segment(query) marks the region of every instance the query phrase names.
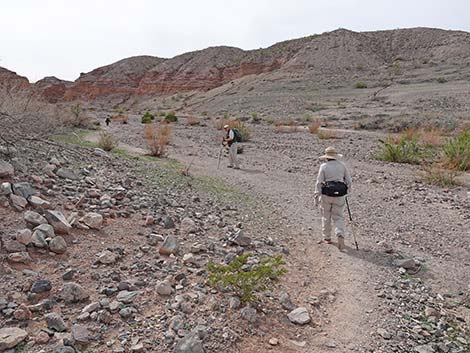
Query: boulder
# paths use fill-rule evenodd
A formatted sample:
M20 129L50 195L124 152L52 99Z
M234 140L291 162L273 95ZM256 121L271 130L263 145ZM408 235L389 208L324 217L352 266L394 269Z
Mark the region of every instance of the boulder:
M173 290L171 284L168 280L165 280L158 283L157 282L156 290L159 295L164 296L169 296L171 295Z
M180 230L182 234L186 235L191 233L195 233L197 231L197 227L195 222L191 218L187 217L183 219L180 226Z
M119 292L116 298L116 300L123 303L128 304L132 303L136 297L141 293L137 291L122 291L120 292Z
M33 226L38 226L42 224L47 224L47 222L46 218L45 218L38 213L33 211L26 211L23 216L23 217L26 222L27 223Z
M20 211L24 209L27 205L28 204L26 199L21 196L17 195L16 195L12 193L9 196L11 204L14 208Z
M257 313L256 309L249 306L247 306L240 310L241 317L251 323L255 323L257 319Z
M205 351L201 341L198 335L194 333L191 333L186 336L177 342L177 343L174 349L174 353L205 353Z
M62 299L67 303L73 303L85 301L89 298L89 295L82 286L74 282L69 282L64 284L60 294Z
M393 264L397 267L400 267L406 269L413 269L416 267L416 263L414 259L412 258L407 258L403 259L400 259L394 260Z
M243 231L243 230L240 229L233 235L229 238L230 241L235 244L243 247L248 246L251 244L251 238L245 235Z
M44 237L49 238L53 238L55 237L55 233L53 228L51 225L47 224L42 224L34 228L34 230L43 233Z
M7 259L9 262L16 263L20 263L27 264L31 262L32 260L28 253L26 252L15 252L17 253L12 253L8 255Z
M50 281L46 279L40 279L35 282L31 288L30 292L31 291L33 293L42 293L50 291L52 289L52 285Z
M29 204L34 208L38 208L49 209L51 206L50 202L47 201L42 199L42 198L35 196L30 196L28 199Z
M12 193L12 187L11 183L7 182L3 182L5 183L0 184L0 195L8 196L9 195Z
M47 220L52 226L57 233L62 234L68 234L70 230L72 227L71 226L65 217L61 212L57 211L48 210L45 212L45 216Z
M87 327L83 325L76 324L72 326L71 330L73 339L80 344L85 344L89 343L89 339L90 333Z
M57 254L61 254L66 252L67 248L67 244L65 240L62 236L58 236L56 237L55 237L50 241L49 246L50 251L51 251Z
M26 249L25 245L24 245L19 242L15 240L8 240L4 242L4 246L5 250L9 253L22 252L26 251Z
M34 231L34 232L31 238L31 242L35 247L40 248L47 248L48 246L46 239L44 235L45 234L40 231Z
M78 177L74 171L68 168L66 168L62 167L57 170L56 175L62 178L72 180L77 180L78 178Z
M104 264L112 264L116 262L119 257L120 256L116 253L112 252L108 250L105 250L98 254L98 258L97 262Z
M96 230L100 230L103 226L103 216L100 214L92 212L90 212L85 215L80 221L89 227Z
M13 348L21 342L26 338L28 334L25 330L15 327L5 327L0 329L0 351L5 351L5 350Z
M0 161L0 178L8 178L13 176L14 174L14 167L9 163L5 161L1 160Z

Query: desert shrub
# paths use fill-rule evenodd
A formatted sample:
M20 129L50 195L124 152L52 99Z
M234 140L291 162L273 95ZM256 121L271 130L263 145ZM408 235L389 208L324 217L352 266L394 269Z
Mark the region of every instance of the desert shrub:
M355 83L355 88L360 89L362 89L367 88L367 84L364 82L360 81Z
M267 124L273 125L275 123L275 119L272 117L266 117L265 120Z
M421 149L419 145L415 139L410 140L403 137L398 141L394 141L391 137L386 140L379 140L382 146L381 150L377 153L376 157L377 159L392 162L400 163L419 164L422 160L422 153Z
M234 128L238 130L240 133L242 137L242 142L246 142L250 140L251 138L251 132L249 128L246 123L236 119L218 119L214 121L214 125L218 130L222 130L225 125L229 125L230 128Z
M253 122L255 123L259 123L261 120L261 119L258 115L257 113L252 113L251 116Z
M116 138L111 134L105 131L102 131L99 136L98 142L98 146L104 150L106 151L110 151L114 149L114 148L118 146L118 142Z
M333 130L318 130L317 133L317 137L320 139L334 139L339 138L339 137L337 132Z
M200 123L200 119L196 117L192 116L191 116L187 118L187 125L192 126L199 125Z
M321 125L321 121L318 119L316 119L308 125L309 132L312 134L314 134L318 133L319 129Z
M174 112L170 112L168 113L167 113L164 120L167 122L176 122L178 119Z
M170 140L172 130L170 125L166 123L162 122L156 126L154 124L150 125L146 125L144 129L144 137L146 140L152 156L160 157L165 156L166 148Z
M459 170L464 171L470 170L470 130L460 132L456 137L447 140L447 142L443 145L444 159L444 164L450 168Z
M424 166L423 171L423 181L429 184L447 188L459 185L457 179L458 173L455 171L443 169L436 165L432 164Z
M306 124L312 121L313 119L313 117L312 116L308 114L304 114L301 118L300 120L302 124Z
M218 286L232 291L240 297L241 301L246 302L251 302L255 300L258 293L262 293L271 287L287 271L280 266L285 264L282 259L282 255L264 258L256 264L250 265L247 261L253 254L247 253L236 257L229 265L217 265L210 261L207 266L209 274L209 284L215 287Z
M152 122L154 119L154 115L147 111L141 118L141 123L146 124L152 123Z

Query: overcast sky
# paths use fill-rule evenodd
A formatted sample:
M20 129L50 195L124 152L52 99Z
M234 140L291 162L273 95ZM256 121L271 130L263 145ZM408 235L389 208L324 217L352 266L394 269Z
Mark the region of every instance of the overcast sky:
M346 28L357 31L404 28L421 26L470 31L470 0L243 0L228 1L218 0L85 0L0 0L0 65L27 77L33 82L45 76L53 76L74 81L80 74L129 56L146 55L170 57L186 52L217 45L226 45L249 49L269 46L277 42L341 28Z

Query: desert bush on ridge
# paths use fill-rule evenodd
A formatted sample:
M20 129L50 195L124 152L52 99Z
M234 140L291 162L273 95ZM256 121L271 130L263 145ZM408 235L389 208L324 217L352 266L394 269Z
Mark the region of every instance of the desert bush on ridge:
M114 148L118 146L118 142L116 138L111 134L105 131L101 131L99 135L98 144L99 147L106 151L110 151L114 149Z
M176 122L178 119L174 112L170 112L168 113L167 113L164 119L165 121L169 123L172 122Z
M155 118L153 114L152 114L148 111L147 110L141 118L141 123L144 124L148 124L152 123L152 122Z
M419 164L421 163L423 155L419 145L415 139L407 139L406 137L402 137L398 142L393 139L389 137L385 140L380 139L379 142L382 144L381 149L376 155L376 159L386 161L398 163Z
M164 156L166 152L166 148L169 143L171 135L172 129L168 123L162 122L156 126L153 124L146 125L144 129L144 138L146 139L148 147L152 156L160 157Z

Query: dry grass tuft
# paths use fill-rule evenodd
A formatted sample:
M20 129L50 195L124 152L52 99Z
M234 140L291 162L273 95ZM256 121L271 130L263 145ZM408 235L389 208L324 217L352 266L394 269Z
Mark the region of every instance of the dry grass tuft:
M189 118L188 116L186 123L188 124L186 125L192 126L199 125L200 123L200 119L196 117L192 116L190 116Z
M114 149L114 148L118 146L118 142L116 138L111 134L105 131L102 131L99 136L99 138L98 143L99 147L106 151L110 151Z
M316 119L308 125L308 129L311 134L317 134L321 125L321 121L318 119Z
M321 130L319 129L317 133L318 138L321 139L335 139L340 138L337 131L331 130Z
M144 129L144 137L146 140L152 156L161 157L165 156L166 148L170 140L172 129L168 123L162 122L157 125L153 124L146 125Z
M459 173L455 171L443 169L436 165L428 165L423 168L423 175L422 173L423 181L431 185L435 185L446 188L457 186L460 184L457 180Z

